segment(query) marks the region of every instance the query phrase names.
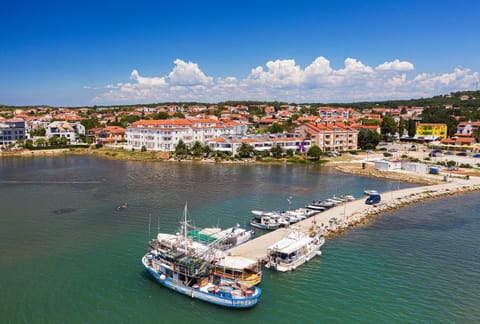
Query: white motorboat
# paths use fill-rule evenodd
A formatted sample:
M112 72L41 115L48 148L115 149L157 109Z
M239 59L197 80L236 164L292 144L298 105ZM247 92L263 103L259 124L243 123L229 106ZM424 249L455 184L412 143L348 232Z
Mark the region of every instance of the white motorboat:
M288 236L268 248L268 260L265 266L270 269L283 272L295 270L297 268L301 265L307 262L317 255L321 254L320 247L324 244L325 240L323 236L313 232L312 235L308 235L296 230L294 230L288 234Z

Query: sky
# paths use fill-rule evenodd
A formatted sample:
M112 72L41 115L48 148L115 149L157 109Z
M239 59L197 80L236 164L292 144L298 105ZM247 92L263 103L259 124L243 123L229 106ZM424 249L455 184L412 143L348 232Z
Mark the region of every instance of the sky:
M2 2L0 13L0 104L16 105L86 106L181 101L216 102L228 100L274 100L300 103L313 102L325 103L417 98L449 93L453 91L480 89L480 0L370 1L302 1L234 1L141 1L17 1Z

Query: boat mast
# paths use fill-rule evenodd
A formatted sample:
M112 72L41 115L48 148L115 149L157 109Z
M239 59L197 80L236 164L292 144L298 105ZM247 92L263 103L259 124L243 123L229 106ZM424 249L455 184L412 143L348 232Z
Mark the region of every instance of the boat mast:
M148 240L152 239L151 238L151 214L149 214L149 218L148 229Z

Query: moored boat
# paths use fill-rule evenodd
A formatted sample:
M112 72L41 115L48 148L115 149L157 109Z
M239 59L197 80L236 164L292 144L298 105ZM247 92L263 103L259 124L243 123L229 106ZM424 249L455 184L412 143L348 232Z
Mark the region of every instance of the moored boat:
M255 216L250 223L251 226L261 229L268 230L274 230L279 228L283 225L277 221L278 220L270 216Z
M287 237L274 244L268 248L268 260L265 266L270 269L283 272L295 270L297 268L301 265L307 262L317 255L321 253L320 248L325 242L324 237L317 232L313 231L310 235L305 234L297 230L294 230L289 233Z
M192 239L199 242L207 244L213 244L214 247L221 250L226 250L244 243L251 239L255 236L255 232L251 230L242 229L238 223L236 226L223 230L219 227L215 227L199 229L195 229L188 231L187 236Z
M149 252L142 259L142 263L155 280L164 286L175 291L190 297L222 306L236 308L246 308L254 306L258 303L261 293L261 289L255 286L247 288L242 287L234 282L228 283L218 279L216 283L210 275L210 268L208 264L203 261L186 256L168 260L154 255Z
M245 308L254 306L258 303L261 293L261 289L252 285L256 274L258 283L261 279L261 272L253 273L251 277L247 275L240 277L246 281L239 280L234 276L230 277L225 275L232 266L227 264L217 265L218 260L226 259L225 252L215 249L213 246L216 241L208 245L196 242L187 236L188 228L186 205L181 233L175 235L159 233L154 241L150 243L149 252L142 257L142 264L157 282L168 288L188 296L218 305L236 308ZM246 264L245 259L243 264L237 263L238 267ZM219 273L215 273L219 269L224 269ZM243 269L237 269L239 273ZM251 278L251 282L246 279ZM247 273L248 269L243 270Z

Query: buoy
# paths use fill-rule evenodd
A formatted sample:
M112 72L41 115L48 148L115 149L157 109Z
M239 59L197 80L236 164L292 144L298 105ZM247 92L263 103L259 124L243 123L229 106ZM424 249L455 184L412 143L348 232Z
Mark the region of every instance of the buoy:
M163 281L166 279L166 276L163 274L160 275L160 280Z
M321 255L322 253L322 251L317 251L317 255Z

